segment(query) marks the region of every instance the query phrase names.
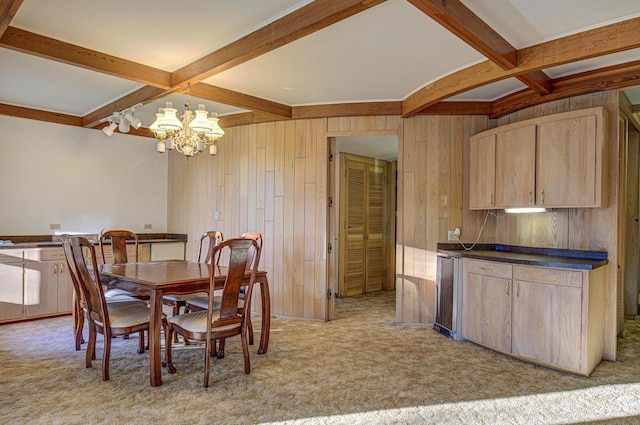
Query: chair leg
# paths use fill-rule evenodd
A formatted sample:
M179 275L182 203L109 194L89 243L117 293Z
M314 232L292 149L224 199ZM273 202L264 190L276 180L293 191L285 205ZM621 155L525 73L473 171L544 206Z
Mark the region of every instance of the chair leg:
M204 379L203 386L208 388L209 384L210 366L211 362L210 358L211 358L210 354L215 347L215 340L212 341L210 338L207 338L205 350L205 362Z
M241 342L244 360L245 370L245 374L249 374L250 372L250 360L248 347L247 340L246 330L241 331Z
M73 309L74 315L73 319L74 321L74 327L75 347L76 351L81 349L81 345L85 342L83 338L84 317L84 313L80 310Z
M137 352L139 354L141 354L145 352L145 333L144 331L140 331L139 334L139 344Z
M178 302L176 300L173 305L172 315L175 316L179 314L180 310L180 306ZM174 333L174 342L178 343L178 337L177 333Z
M248 312L247 310L247 316L248 331L248 335L249 345L254 345L254 335L252 323L249 310Z
M223 338L222 337L219 341L219 346L218 350L216 354L218 359L223 359L225 356L225 339Z
M92 367L92 360L95 359L96 331L96 326L90 319L89 324L89 340L87 345L85 365L87 369Z
M176 370L172 363L172 346L173 338L175 330L169 325L165 332L165 361L168 372L172 374L176 372Z
M111 336L109 331L105 331L104 340L103 354L102 365L102 377L103 381L109 381L109 362L110 356L111 340Z

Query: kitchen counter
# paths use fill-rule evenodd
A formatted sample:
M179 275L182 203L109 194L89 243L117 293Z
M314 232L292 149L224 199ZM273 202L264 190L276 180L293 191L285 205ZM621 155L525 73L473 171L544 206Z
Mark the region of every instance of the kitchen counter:
M584 270L593 270L608 264L608 253L603 251L572 250L551 248L539 248L515 246L498 244L477 244L472 250L465 250L461 244L447 243L438 243L437 248L438 252L449 256L478 259L533 266L549 267Z
M0 241L11 241L11 243L0 243L0 249L23 249L38 248L61 247L60 235L14 235L12 236L0 236ZM138 235L140 244L145 243L164 243L187 242L187 234L149 233L140 233ZM88 237L93 244L98 244L98 234L83 234L82 236ZM104 244L110 244L110 240L106 240ZM134 243L133 239L130 243Z

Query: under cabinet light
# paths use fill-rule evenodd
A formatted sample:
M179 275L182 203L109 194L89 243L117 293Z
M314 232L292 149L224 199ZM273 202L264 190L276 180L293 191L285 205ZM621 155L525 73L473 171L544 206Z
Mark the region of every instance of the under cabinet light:
M536 213L545 212L549 211L545 208L541 207L521 207L517 208L505 208L505 213L513 214L514 213Z

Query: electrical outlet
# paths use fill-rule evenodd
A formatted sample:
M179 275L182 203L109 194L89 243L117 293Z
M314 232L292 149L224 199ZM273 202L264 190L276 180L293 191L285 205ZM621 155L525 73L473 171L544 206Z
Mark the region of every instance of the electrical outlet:
M61 224L59 223L51 223L50 226L50 230L54 230L61 229Z
M448 230L448 241L456 241L455 230Z
M152 229L152 224L144 224L144 229L147 230Z
M214 211L214 220L219 220L219 213L216 209L216 211Z

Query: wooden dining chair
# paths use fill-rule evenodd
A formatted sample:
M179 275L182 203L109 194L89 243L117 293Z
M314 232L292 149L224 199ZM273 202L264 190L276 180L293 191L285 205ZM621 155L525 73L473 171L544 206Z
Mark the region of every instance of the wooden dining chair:
M211 357L214 341L240 335L246 375L250 373L250 362L247 339L247 310L240 308L240 289L244 284L247 260L250 256L249 251L253 248L259 258L260 252L256 246L256 241L251 239L235 238L219 243L213 250L213 258L221 257L228 258L228 262L224 286L221 297L214 297L215 279L220 272L220 268L213 266L211 274L207 309L178 315L168 319L168 331L166 341L166 363L170 373L177 372L172 362L172 348L173 334L176 332L191 340L205 341L205 358L204 387L208 387ZM245 296L245 302L250 302L257 271L257 260L251 269L249 282Z
M79 282L76 263L71 248L68 234L64 234L60 236L67 265L70 274L73 287L72 314L72 322L74 331L75 349L80 351L82 343L84 343L83 332L85 317L87 311L86 304ZM116 293L112 289L105 292L106 303L131 303L145 306L147 304L143 301L129 296Z
M262 234L255 232L246 232L239 237L256 241L256 247L251 249L248 255L246 269L250 270L255 259L259 260L262 247ZM250 311L250 304L245 302L245 295L247 287L243 286L240 290L240 303L239 308L243 309L247 308L248 312L247 316L249 344L254 345L254 335ZM191 310L198 311L207 309L208 298L200 296L201 297L194 297L187 301L187 306L184 310ZM222 338L218 343L218 348L214 343L214 352L219 359L224 358L225 341Z
M128 230L106 230L99 235L99 243L103 264L105 264L105 250L106 240L110 238L111 244L111 248L113 259L113 264L125 263L129 262L127 250L127 240L133 240L135 244L135 256L134 261L139 262L139 238L137 234Z
M134 333L139 333L140 339L137 353L143 353L145 349L144 336L144 331L149 329L150 311L146 304L139 302L120 302L108 303L105 296L99 273L90 273L85 256L86 251L91 258L91 266L94 271L98 270L95 247L87 238L79 236L70 236L69 241L76 268L77 278L84 302L84 306L89 327L89 340L87 345L86 360L86 368L92 367L92 361L95 357L97 333L101 333L103 337L102 377L104 381L109 380L109 362L112 336L127 335ZM165 315L162 320L166 320Z
M200 236L199 248L197 261L200 262L211 263L211 259L214 247L224 240L223 234L219 231L207 231ZM202 292L196 294L180 295L172 294L163 296L163 304L172 307L172 314L175 315L180 313L180 308L185 307L185 313L188 312L187 301L194 298L206 298L207 294Z

